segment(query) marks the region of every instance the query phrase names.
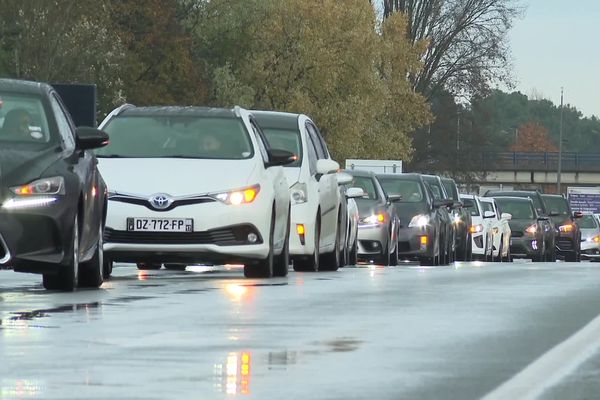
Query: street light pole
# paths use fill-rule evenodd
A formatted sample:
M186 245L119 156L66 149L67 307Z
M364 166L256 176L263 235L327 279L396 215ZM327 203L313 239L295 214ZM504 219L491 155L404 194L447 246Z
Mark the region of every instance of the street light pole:
M561 86L561 98L560 113L559 136L559 149L558 160L557 183L557 193L561 195L561 183L562 161L562 150L563 138L562 140L563 132L563 89Z
M460 148L460 109L458 109L457 112L457 131L456 150L456 157L457 171L459 168L460 164L459 160Z

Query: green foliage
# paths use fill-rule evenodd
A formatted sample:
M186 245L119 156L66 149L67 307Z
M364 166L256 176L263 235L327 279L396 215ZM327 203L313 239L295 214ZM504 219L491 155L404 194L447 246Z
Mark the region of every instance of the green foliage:
M212 101L219 106L242 104L256 108L305 113L315 119L335 156L340 160L352 157L397 158L409 159L412 150L407 133L426 122L429 116L426 101L410 87L406 76L419 68L420 45L414 46L395 33L406 31L406 21L400 16L386 20L380 35L376 31L375 13L366 1L356 0L342 3L332 0L315 3L301 0L265 1L249 0L214 0L203 4L201 11L203 23L196 30L198 53L215 70Z

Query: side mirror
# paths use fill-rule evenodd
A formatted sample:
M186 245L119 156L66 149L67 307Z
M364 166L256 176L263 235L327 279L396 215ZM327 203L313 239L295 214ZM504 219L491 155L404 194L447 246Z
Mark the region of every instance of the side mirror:
M582 212L578 211L574 212L573 213L573 218L574 218L578 219L583 217L585 215Z
M551 217L555 217L561 215L557 212L559 211L552 210L549 212L549 216Z
M540 221L549 221L549 217L547 216L538 216L537 220Z
M459 209L465 206L464 205L461 201L455 201L452 206L453 209Z
M338 172L336 175L338 185L344 185L349 184L351 183L353 179L352 175L349 174L344 172Z
M393 203L402 201L402 196L398 194L399 195L388 195L387 198L390 203Z
M297 160L297 156L293 153L285 150L275 149L271 149L269 152L269 160L266 164L266 167L279 166L286 165L292 163Z
M320 159L319 161L318 159L316 166L316 170L317 174L322 175L323 175L335 172L340 169L340 165L337 162L330 159Z
M496 214L492 211L485 211L483 215L484 220L485 219L494 218L496 217Z
M434 200L434 202L433 204L434 208L447 207L451 206L453 205L453 201L449 199L441 199L437 200Z
M502 213L501 215L501 219L506 220L508 221L512 219L512 214L508 213Z
M99 148L103 147L109 144L109 137L107 133L98 129L89 127L78 127L76 130L76 143L77 149L82 150L92 149Z
M359 198L364 197L365 193L363 189L358 187L352 187L346 190L346 198Z

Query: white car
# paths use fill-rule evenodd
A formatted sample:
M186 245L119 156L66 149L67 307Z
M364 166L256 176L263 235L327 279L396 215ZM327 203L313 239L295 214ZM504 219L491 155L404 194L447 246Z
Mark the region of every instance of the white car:
M484 222L481 200L479 196L464 194L459 194L460 198L463 203L465 208L470 212L472 222L469 231L471 235L472 245L472 250L473 258L485 260L489 258L489 254L490 240L487 239L492 235L490 224Z
M161 266L179 268L189 264L204 263L222 264L229 263L244 264L244 274L248 277L286 276L289 265L288 241L290 200L287 181L282 166L294 161L295 155L281 150L272 150L252 115L244 109L216 109L196 107L139 107L124 105L110 113L100 126L110 135L110 144L96 153L99 160L99 169L108 185L109 197L104 242L104 254L108 262L136 262L139 269L155 269Z
M341 204L345 200L338 189L337 172L340 165L331 158L325 142L313 121L307 115L267 111L252 111L265 134L272 148L283 149L298 155L297 161L287 165L284 169L288 180L291 200L291 228L289 241L290 255L293 260L293 267L297 271L337 270L343 263L343 243L345 232Z
M511 261L510 248L511 229L508 222L512 218L511 214L505 213L501 214L501 211L493 198L483 197L479 199L483 212L483 223L487 226L486 230L490 233L491 241L488 247L490 252L485 254L491 254L490 260L501 261Z

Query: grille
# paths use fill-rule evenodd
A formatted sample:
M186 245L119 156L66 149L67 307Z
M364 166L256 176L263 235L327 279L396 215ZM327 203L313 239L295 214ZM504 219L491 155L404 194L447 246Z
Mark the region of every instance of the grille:
M571 250L573 249L573 245L571 241L569 240L558 240L556 243L557 247L561 250Z
M233 227L200 232L141 232L114 230L110 228L106 228L104 234L104 241L108 243L150 244L213 244L223 246L248 244L247 237L249 233L254 233L260 238L254 244L262 243L262 239L254 227L247 225Z
M521 237L523 236L523 232L521 231L512 231L511 233L511 237Z

